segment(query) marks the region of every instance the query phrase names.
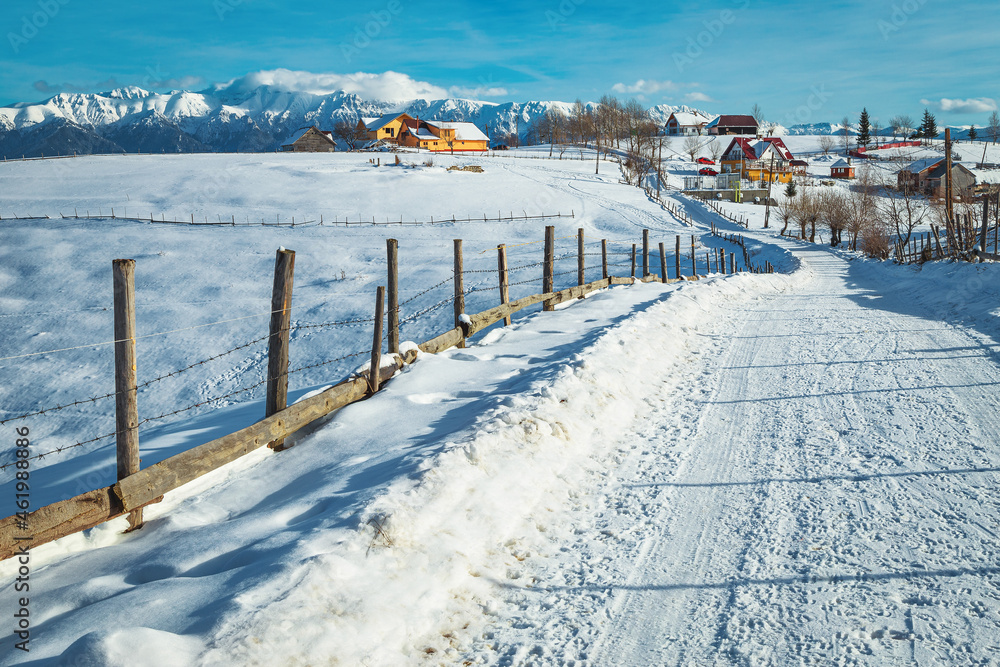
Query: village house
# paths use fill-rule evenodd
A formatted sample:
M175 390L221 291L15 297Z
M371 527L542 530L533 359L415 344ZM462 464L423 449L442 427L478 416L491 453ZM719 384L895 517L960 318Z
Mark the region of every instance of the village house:
M840 179L854 179L856 176L855 166L851 162L850 158L846 159L842 158L832 165L831 166L831 178Z
M357 130L366 132L370 141L388 140L386 141L397 142L405 122L415 120L407 114L393 113L395 114L386 114L378 118L360 118Z
M943 158L918 160L905 169L900 171L897 177L897 185L900 190L904 189L914 192L922 192L930 196L941 198L945 196L945 184L946 164ZM973 194L976 184L976 177L970 170L955 161L952 165L953 194L957 196L967 196Z
M336 152L336 145L331 132L320 131L316 126L305 128L299 130L289 139L288 143L281 146L282 151L291 152Z
M404 122L397 141L400 145L424 149L434 152L482 152L489 150L489 138L475 124L466 122L422 121L411 119Z
M721 136L736 135L743 135L758 136L758 123L751 115L721 115L709 123L706 127L708 134Z
M699 112L675 112L670 115L665 125L665 133L669 136L700 136L706 133L706 127L713 119Z
M720 160L722 173L740 174L743 179L753 181L774 181L784 183L791 182L793 173L792 164L794 157L781 138L766 138L754 140L738 137L733 139Z

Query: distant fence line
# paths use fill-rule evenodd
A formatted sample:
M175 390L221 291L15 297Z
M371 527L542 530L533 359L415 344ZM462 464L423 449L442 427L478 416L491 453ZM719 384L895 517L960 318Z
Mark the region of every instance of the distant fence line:
M429 221L405 220L401 215L398 221L387 218L385 222L378 221L374 215L370 220L359 216L354 222L347 215L342 219L335 215L332 221L327 219L321 214L318 219L303 219L297 222L293 215L290 222L282 222L280 214L277 214L274 222L269 222L263 217L260 222L251 222L248 215L243 221L237 221L235 215L228 216L228 220L217 214L217 221L210 221L206 215L204 221L196 220L193 213L187 220L167 220L164 213L159 220L151 212L149 217L129 217L127 213L123 216L116 215L113 207L109 215L105 215L102 210L95 216L88 210L81 216L75 209L73 215L65 215L60 212L59 218L48 216L14 216L5 218L0 214L0 221L73 220L118 220L131 222L189 226L244 227L259 226L272 227L349 226L416 226L484 222L507 222L571 218L575 218L575 211L571 210L571 214L549 214L529 215L525 212L519 216L512 211L505 217L500 210L494 218L485 213L480 217L458 218L454 215L435 219L432 215Z

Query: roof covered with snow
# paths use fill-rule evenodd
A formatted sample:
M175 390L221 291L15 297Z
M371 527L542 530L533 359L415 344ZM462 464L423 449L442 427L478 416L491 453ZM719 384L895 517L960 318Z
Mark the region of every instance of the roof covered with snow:
M750 160L757 160L763 158L769 149L773 149L781 159L790 160L794 159L793 155L784 143L782 139L775 137L771 137L755 140L739 137L735 137L724 153L723 159L738 159L738 156L729 157L735 147L738 147L743 155Z
M678 126L703 126L712 121L712 118L699 112L675 112L671 114L671 118L674 119Z
M376 119L362 119L368 131L377 131L392 122L404 116L410 118L406 114L394 113L386 114Z
M468 141L488 141L487 135L477 126L474 123L462 122L427 121L427 124L442 129L450 129L455 130L455 136L457 140Z

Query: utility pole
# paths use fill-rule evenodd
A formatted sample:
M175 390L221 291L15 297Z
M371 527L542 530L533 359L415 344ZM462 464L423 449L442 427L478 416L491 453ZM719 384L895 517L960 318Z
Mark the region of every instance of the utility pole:
M657 191L657 198L659 201L660 197L662 176L662 148L663 142L661 137L659 140L658 168Z
M950 128L945 128L945 181L946 219L949 230L949 237L954 233L953 228L954 224L953 195L952 162L952 156L951 133Z
M764 227L766 230L769 226L769 216L770 210L771 192L774 178L774 174L773 170L774 166L774 161L773 146L772 151L770 169L767 197L765 215Z

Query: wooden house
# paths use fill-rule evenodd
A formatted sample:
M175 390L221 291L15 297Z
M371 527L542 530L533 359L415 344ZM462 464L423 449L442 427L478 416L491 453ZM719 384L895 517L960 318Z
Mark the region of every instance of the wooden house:
M806 175L808 170L809 164L807 161L799 159L794 159L790 161L791 170L793 174L800 175Z
M709 135L727 136L730 135L743 135L758 136L758 123L751 115L721 115L709 123L706 127Z
M946 166L944 158L918 160L905 169L900 171L897 177L897 185L899 189L906 189L913 192L922 192L930 196L941 198L945 196L945 180ZM974 192L976 184L976 176L967 168L957 162L953 162L952 166L953 192L956 196L970 195Z
M665 125L665 134L669 136L700 136L706 133L706 127L713 119L699 112L675 112L670 115Z
M733 139L720 160L722 173L740 174L743 179L754 181L772 181L786 183L791 182L793 174L792 163L794 157L781 138L766 138L754 140L738 137Z
M831 166L831 178L840 179L854 179L856 176L856 172L855 167L849 159L840 159Z
M293 152L336 152L336 145L331 132L320 131L317 127L313 126L307 128L303 128L298 131L289 139L288 143L281 146L282 151Z
M489 138L475 124L466 122L422 121L410 119L403 124L398 140L400 145L418 148L436 152L481 152L489 150Z

